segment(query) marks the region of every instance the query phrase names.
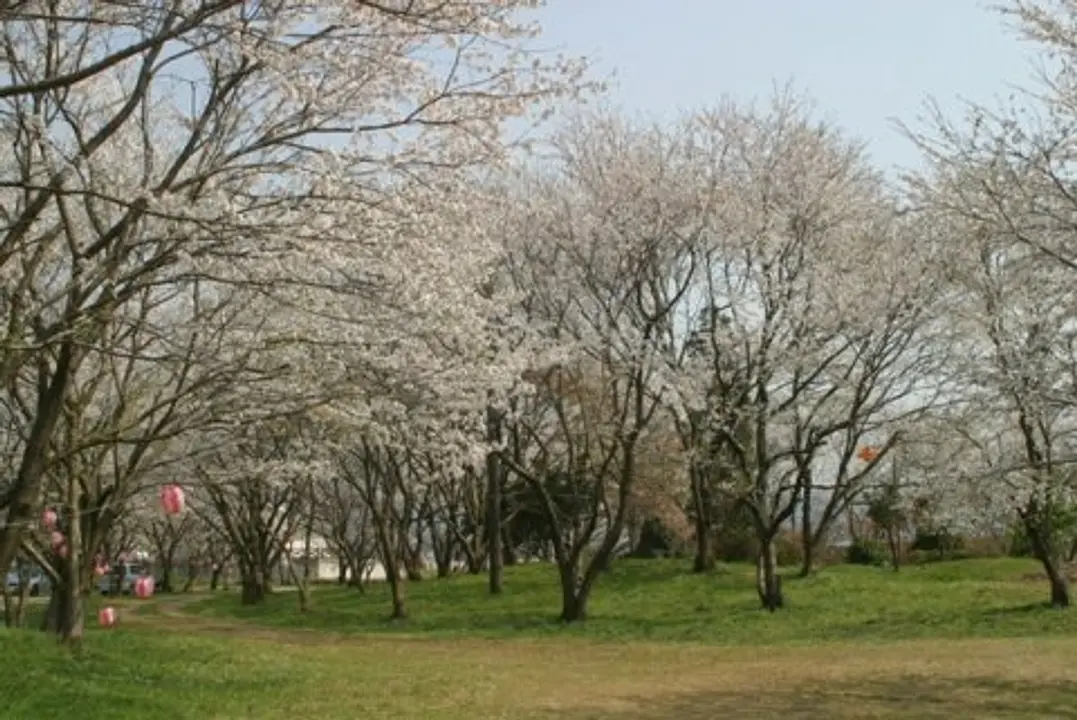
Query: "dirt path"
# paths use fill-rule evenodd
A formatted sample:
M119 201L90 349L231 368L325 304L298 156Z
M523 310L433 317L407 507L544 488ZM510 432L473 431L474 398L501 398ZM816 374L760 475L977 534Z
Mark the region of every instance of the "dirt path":
M323 631L302 629L270 628L240 619L223 619L199 616L190 613L188 608L208 596L196 594L163 596L151 604L142 604L138 601L125 601L115 605L121 613L125 625L147 627L176 632L195 632L221 636L241 636L246 640L256 640L293 645L332 645L359 639L358 637Z
M559 638L436 638L402 634L353 634L294 628L269 628L248 620L198 616L191 607L207 595L175 595L146 600L117 600L123 624L152 630L234 640L252 658L263 654L314 669L326 678L304 705L308 712L320 702L340 711L340 697L351 697L358 681L346 668L370 668L367 702L381 692L415 695L409 677L435 678L444 696L464 706L479 696L488 717L523 717L521 707L539 708L548 714L527 717L616 718L623 720L663 720L667 718L758 717L888 717L897 715L930 718L971 717L1071 717L1077 674L1070 661L1077 650L1077 638L1048 638L951 640L927 639L876 646L824 645L809 647L720 647L656 643L606 644ZM434 701L420 693L414 703Z

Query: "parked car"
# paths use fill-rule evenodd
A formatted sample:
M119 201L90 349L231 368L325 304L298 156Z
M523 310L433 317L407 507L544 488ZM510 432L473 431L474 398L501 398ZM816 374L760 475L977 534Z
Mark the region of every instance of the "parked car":
M135 581L146 573L145 567L137 564L129 564L122 567L116 565L116 571L103 575L98 582L98 587L101 594L108 595L115 591L119 594L128 594L132 592Z
M20 572L16 570L8 571L6 578L6 585L7 591L12 593L19 592L24 581L29 585L29 596L38 596L48 591L50 585L48 577L38 569L32 569L32 570Z

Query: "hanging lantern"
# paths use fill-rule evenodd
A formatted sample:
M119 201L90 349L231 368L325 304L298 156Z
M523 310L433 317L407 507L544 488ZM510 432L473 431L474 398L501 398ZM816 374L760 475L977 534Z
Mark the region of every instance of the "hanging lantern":
M863 446L857 451L857 458L866 463L872 463L879 455L879 450L873 446Z
M94 573L97 577L101 577L109 573L110 569L111 569L108 563L99 557L95 561Z
M154 591L154 579L149 576L141 576L134 581L134 592L137 597L143 599L147 599L153 595Z
M46 508L42 514L42 526L47 530L54 530L56 526L58 519L57 513L53 509Z
M110 607L104 607L99 610L98 615L99 624L103 627L108 628L115 626L117 619L117 614L114 608Z
M60 531L52 531L50 538L50 544L56 555L62 558L67 556L67 542L65 536Z
M162 487L160 494L161 504L165 513L171 515L179 514L184 508L184 493L181 487L173 484Z

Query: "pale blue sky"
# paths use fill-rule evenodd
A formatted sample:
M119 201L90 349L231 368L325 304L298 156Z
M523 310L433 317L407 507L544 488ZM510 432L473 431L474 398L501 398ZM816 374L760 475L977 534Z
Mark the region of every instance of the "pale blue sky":
M873 157L884 166L916 164L916 151L894 130L888 119L897 116L908 122L916 119L928 94L958 112L958 95L982 102L1009 93L1009 83L1029 84L1032 77L1031 46L1016 37L983 0L551 0L539 18L545 29L541 45L595 58L600 73L616 70L618 79L611 96L626 110L667 115L715 101L725 93L744 99L767 95L776 81L792 80L817 100L820 111L868 143Z

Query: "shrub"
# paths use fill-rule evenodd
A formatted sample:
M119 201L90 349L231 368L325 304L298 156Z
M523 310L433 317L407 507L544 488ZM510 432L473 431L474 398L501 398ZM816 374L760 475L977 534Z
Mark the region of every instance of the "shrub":
M1002 557L1007 554L1007 549L1010 544L1008 538L989 535L974 536L964 538L964 549L958 554L967 558L985 558Z
M1033 549L1026 529L1022 522L1016 522L1011 528L1009 532L1008 543L1008 555L1015 557L1033 557Z
M779 534L775 540L775 544L778 566L789 566L802 564L804 556L800 532L786 531Z
M816 550L815 563L817 567L840 564L846 562L847 548L832 544L825 544Z
M887 563L889 559L888 551L882 542L875 540L860 539L853 541L845 550L845 560L848 564L881 566Z
M742 507L735 506L724 506L720 509L715 538L717 558L723 562L755 562L758 555L758 545L750 515Z
M717 548L716 557L723 562L746 562L755 563L758 557L759 542L751 532L737 533L727 532L722 535ZM799 533L787 530L778 534L774 541L778 565L783 566L800 565L803 561L803 551Z
M723 533L717 541L716 556L720 561L728 563L739 562L755 562L757 555L757 542L749 535L736 535L729 533Z
M927 552L920 550L911 550L906 553L905 562L912 565L923 565L934 562L938 562L938 557L933 553Z
M918 530L911 545L909 550L927 553L933 553L938 560L955 559L958 554L964 550L965 542L962 536L954 534L943 528L935 531L928 531Z

